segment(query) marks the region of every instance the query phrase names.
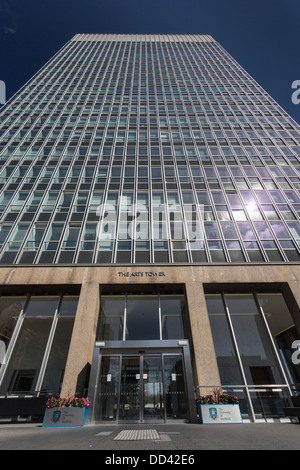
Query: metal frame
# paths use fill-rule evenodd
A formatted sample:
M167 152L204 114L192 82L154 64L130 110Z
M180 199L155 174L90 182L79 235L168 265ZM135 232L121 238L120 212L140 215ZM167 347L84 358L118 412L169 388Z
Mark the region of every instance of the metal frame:
M142 358L146 355L157 356L163 358L164 355L182 354L184 377L187 400L187 419L192 422L197 422L196 410L194 404L194 388L191 361L190 350L188 340L168 340L162 341L156 340L154 341L114 341L96 342L94 348L88 392L89 397L94 405L90 411L92 423L95 419L95 402L97 395L99 374L101 365L102 357L110 355L119 356L121 361L121 356L140 356L140 370L142 370L141 365ZM140 408L140 418L137 422L150 422L153 420L142 420L141 411L143 404L141 399ZM167 421L165 406L164 415L164 421ZM116 422L120 422L118 413L117 412ZM120 395L119 390L118 395L118 405L119 403ZM162 374L164 365L162 359ZM164 403L165 401L165 390L163 390L164 394ZM121 366L119 372L121 375Z
M34 387L33 396L39 397L41 392L41 388L43 381L54 337L59 317L59 313L63 297L62 293L56 295L58 298L56 307L52 319L51 327L49 333L48 338L43 356L38 374L36 383ZM0 368L0 389L5 376L5 375L21 330L23 322L26 317L27 309L31 298L31 294L27 294L27 297L25 302L24 307L20 314L13 332L7 351L5 358L5 361ZM28 391L28 394L32 395L32 391ZM8 393L10 390L3 392L4 393ZM48 391L53 393L58 391Z
M184 298L184 294L169 294L162 292L158 292L155 294L149 294L150 297L152 295L154 296L152 297L157 296L157 308L159 327L159 340L162 341L168 341L164 339L163 340L162 321L162 317L161 312L162 314L161 301L161 296L166 296L170 297L174 296L175 297L179 297L179 296ZM128 296L134 295L136 294L132 294L129 292L125 292L124 297L123 320L123 324L122 341L126 341L126 334L127 314L127 306ZM182 318L182 327L185 335L186 335L187 327L186 320L183 315ZM143 295L136 295L140 297ZM146 297L148 294L145 294ZM106 296L106 294L103 295Z
M240 371L245 385L246 385L246 394L249 408L254 421L255 421L255 415L247 384L246 376L245 375L244 370L241 359L238 346L233 327L227 302L225 296L224 292L222 292L221 295L225 310L227 321L229 325L229 328L233 343L235 349Z
M160 149L159 156L162 169L169 162L175 169L176 190L182 207L182 191L175 156L168 161L164 159L162 150L165 143L170 147L174 156L175 145L192 146L196 153L190 165L200 165L202 154L198 151L199 145L205 144L213 167L216 171L219 165L227 169L231 182L240 197L243 189L238 185L223 147L223 142L231 152L232 160L241 169L245 182L251 188L251 180L244 163L252 167L256 179L265 190L269 190L266 180L256 168L256 161L264 169L268 168L268 162L277 165L277 158L268 149L269 144L274 146L286 166L300 163L293 147L298 144L296 137L291 134L285 139L277 132L284 124L297 125L277 106L278 117L271 121L263 114L272 132L262 137L260 132L264 131L264 124L255 125L255 104L276 103L230 55L219 43L205 35L188 36L182 35L136 35L77 35L60 49L5 105L1 111L5 132L3 138L3 150L0 155L5 161L4 168L19 155L18 162L13 171L5 180L4 192L15 181L22 158L29 163L27 177L36 164L44 165L46 158L40 158L42 152L47 145L53 147L50 156L56 156L59 165L64 163L68 148L73 148L75 156L81 145L90 150L96 144L100 151L105 144L105 132L110 129L128 132L131 128L129 123L119 126L110 127L109 120L111 116L118 118L123 113L120 101L132 94L132 105L141 103L146 111L136 110L137 123L131 129L152 132L151 122L145 127L139 127L138 120L139 116L176 117L175 128L167 119L163 127L156 126L152 129L164 129L172 135L172 128L180 137L179 141L170 137L166 142L161 138L136 141L145 145L149 153L152 142ZM242 131L228 119L226 109L213 108L227 103L220 80L214 80L213 74L217 70L223 75L218 62L221 57L227 65L225 79L235 80L238 70L240 87L235 89L237 108L233 113L234 117L242 112L246 130ZM140 70L145 74L143 90L138 91L132 81L134 74L128 73L128 67L137 63L137 52L141 45L147 46ZM289 207L291 218L286 220L279 211L280 220L292 240L297 242L289 223L299 218L283 187L279 185L278 192ZM209 194L217 181L231 213L224 177L217 172L213 179L203 174L205 189ZM40 246L36 248L33 263L38 265L45 246L45 241L59 203L58 198L49 219L45 223L45 230ZM42 204L41 198L34 218L28 224L28 233L14 253L14 264L18 264L32 227L37 223ZM225 238L213 203L213 211L225 255L224 264L230 260L230 251L225 244L232 239ZM57 263L62 252L62 244L73 210L69 210L64 229L53 253L53 262ZM282 247L270 220L266 217L265 221L275 241L283 262L288 263L287 249ZM238 229L238 221L232 217L232 222L237 231L237 238L245 259L242 265L251 262L248 249ZM262 264L268 259L268 249L263 246L251 217L249 223L255 235L255 240L263 257ZM153 245L153 221L151 195L154 189L149 186L149 212L150 246ZM39 116L47 99L45 119L37 130L37 134L31 137L31 132L36 130L34 120L35 115ZM83 225L80 224L80 231L71 264L76 264L81 248ZM253 157L247 149L253 145L261 145L267 155ZM104 126L95 127L87 118L108 116ZM104 184L104 204L109 186L109 172L114 163L111 155L107 165L108 177ZM203 81L212 80L217 92L216 96L201 87ZM299 184L289 175L281 173L296 195ZM186 164L191 181L191 192L197 202L197 183ZM26 203L20 210L16 219L11 221L11 234L17 226L26 208ZM85 84L75 87L78 69L87 74ZM65 179L61 178L58 196L68 189L69 168ZM208 150L211 143L219 144L221 150L220 159L215 159L213 152ZM89 166L84 162L74 190L77 197L84 170ZM99 64L108 61L111 71L106 75L99 73ZM193 254L185 230L186 251L189 265ZM194 89L187 93L185 79L179 72L183 66L189 84L193 83ZM112 257L110 264L116 264L116 247L117 237L114 231ZM168 191L168 182L162 174L161 189L165 199ZM96 236L92 261L88 264L97 264L98 240ZM39 178L33 177L33 185L27 195L27 202L38 185ZM138 190L138 177L135 171L132 191L136 198ZM206 74L206 79L198 80L194 77L195 70L203 70ZM241 145L246 146L245 154L242 159L234 150ZM208 264L212 260L206 236L204 243ZM154 62L168 60L162 69L152 69ZM71 112L74 119L73 127L67 120L60 119ZM289 154L281 150L278 137L284 140ZM183 110L194 119L180 122ZM54 171L49 180L43 183L49 187L57 177ZM174 252L168 242L169 261L174 262ZM51 133L46 140L42 137L42 132L49 126ZM165 88L165 76L177 81ZM170 236L169 215L167 210L165 228ZM89 186L93 188L98 179L96 170ZM198 108L200 103L211 104L212 110ZM114 146L119 144L116 135L111 137L109 143ZM104 133L102 141L97 143L97 129ZM251 92L247 100L241 92L241 87ZM38 148L37 154L27 156L32 146ZM71 134L76 128L80 138L76 141ZM84 131L91 132L91 141L85 140ZM77 60L83 57L86 63L78 68ZM203 131L202 137L193 135L194 129ZM15 118L21 121L18 130L14 130ZM67 94L59 93L67 84L70 90ZM3 215L9 213L12 201L7 204ZM0 251L5 254L9 236ZM270 199L276 210L277 204L271 193ZM11 153L8 146L15 143L15 150ZM185 138L184 129L191 133L191 137ZM151 265L156 262L150 249ZM245 202L241 197L241 207L246 210ZM65 58L70 58L70 63L66 69ZM218 135L218 128L224 131L224 136ZM119 166L125 169L125 157ZM26 152L19 152L22 146L26 146ZM124 147L129 140L125 133ZM154 86L159 78L159 90ZM20 131L24 132L23 137L15 134ZM86 221L88 207L83 214ZM147 72L150 68L152 72L147 79ZM123 115L129 117L127 108ZM41 100L35 99L41 92ZM201 213L198 203L195 209ZM118 191L123 189L122 180ZM228 98L233 97L229 89ZM166 109L159 109L163 103ZM116 228L119 223L119 217L116 221ZM250 98L254 93L255 101ZM227 129L222 129L225 122Z
M251 399L250 394L251 389L256 389L254 388L258 386L248 384L247 381L239 350L234 330L231 319L231 317L226 299L225 292L221 291L221 296L225 312L226 317L229 327L230 334L232 339L240 371L243 381L243 385L237 386L243 389L246 396L247 402L250 412L250 417L253 422L257 421ZM259 316L262 320L262 322L271 345L272 350L275 356L279 370L282 376L284 383L270 386L269 387L277 388L280 387L286 388L291 396L292 394L290 386L288 382L286 374L283 367L274 341L266 320L263 309L257 295L256 291L251 292L253 297ZM231 388L231 386L223 386L226 388ZM259 386L259 388L269 386Z
M4 363L1 365L0 370L0 386L1 388L2 381L4 376L13 351L15 345L23 323L26 311L30 298L30 294L27 294L23 309L21 311L15 326L11 339L6 352L5 359Z
M221 387L224 393L232 393L236 394L242 392L244 395L248 408L250 411L249 419L255 423L256 422L268 421L268 416L263 414L262 413L263 418L256 418L253 409L251 399L249 403L249 398L251 393L256 393L259 400L260 398L260 392L264 393L269 391L272 392L278 392L287 393L286 399L291 406L292 404L290 397L290 386L283 384L269 384L253 385L238 384L234 385L225 385ZM198 390L203 389L207 389L209 392L213 389L219 389L221 385L202 385L197 387ZM251 409L249 408L251 403ZM283 415L282 418L286 418ZM263 405L261 404L261 405L263 409Z

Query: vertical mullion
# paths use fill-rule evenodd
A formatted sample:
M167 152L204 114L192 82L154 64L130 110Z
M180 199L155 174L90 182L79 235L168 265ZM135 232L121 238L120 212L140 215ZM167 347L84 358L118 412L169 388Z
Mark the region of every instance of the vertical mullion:
M58 314L61 304L63 295L61 294L55 311L48 339L43 358L35 388L35 396L39 396L46 369L47 364L51 350L51 348L58 320Z
M292 395L292 393L283 367L280 358L274 341L270 330L267 321L265 317L264 312L259 299L257 295L257 292L254 292L253 294L255 302L259 312L260 316L261 317L268 336L272 346L273 351L275 355L278 365L289 391L290 395Z
M125 295L124 316L123 329L123 338L122 338L124 342L126 339L126 331L127 315L127 292Z
M164 339L162 337L162 325L161 312L161 308L160 293L158 293L158 307L159 323L159 338L160 340Z
M223 302L230 331L235 350L237 357L242 378L244 383L243 386L245 386L247 399L248 399L248 403L250 408L251 415L254 422L256 421L253 407L247 382L244 370L242 363L238 346L230 316L229 308L223 291L221 294Z
M23 323L26 314L26 310L30 299L30 294L28 294L26 300L24 304L24 307L20 314L13 332L13 334L5 356L5 363L1 365L0 374L0 386L1 388L2 381L4 376L7 369L8 364L10 360L16 343Z

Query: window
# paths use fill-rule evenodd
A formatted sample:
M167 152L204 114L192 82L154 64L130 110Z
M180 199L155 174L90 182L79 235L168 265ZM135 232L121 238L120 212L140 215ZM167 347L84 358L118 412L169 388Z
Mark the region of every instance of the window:
M297 334L293 329L293 321L281 293L222 293L206 293L206 302L217 359L222 386L235 386L228 389L230 391L234 388L238 396L242 415L246 417L251 416L252 419L266 417L283 416L283 407L287 407L289 393L288 389L289 383L298 382L299 372L299 366L295 367L290 360L291 354L291 346ZM274 347L274 342L277 342L278 349ZM288 337L292 341L287 345Z
M19 395L49 394L59 394L66 362L78 300L78 296L31 296L26 306L24 298L0 298L0 305L7 310L0 315L0 323L2 318L2 326L0 330L5 338L5 347L11 346L11 350L7 364L3 364L3 378L0 384L1 393L11 393ZM19 331L16 337L13 337L14 325L19 321ZM42 362L46 364L45 371L41 368Z
M123 341L161 339L167 340L185 338L186 336L186 328L187 316L185 300L183 295L167 295L163 294L153 295L132 295L128 294L123 296L113 295L102 295L97 336L97 340Z
M0 297L0 366L4 363L5 359L6 352L13 334L15 326L20 315L23 310L26 301L26 297Z

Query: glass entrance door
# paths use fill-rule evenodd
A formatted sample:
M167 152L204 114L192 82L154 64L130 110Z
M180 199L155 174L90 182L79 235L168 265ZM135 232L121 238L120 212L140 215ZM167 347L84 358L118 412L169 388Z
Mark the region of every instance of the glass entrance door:
M119 420L128 420L139 421L140 419L141 386L140 361L140 356L122 356L121 361L120 393L119 398Z
M144 421L154 419L164 419L164 396L163 383L162 360L162 356L147 356L143 356L143 376L142 380L143 390L143 415Z
M164 421L168 419L187 419L187 401L182 354L131 354L125 355L117 354L115 355L103 355L101 361L97 387L98 391L95 406L95 421L122 421L145 422L153 420Z
M164 401L163 384L162 355L140 355L138 356L121 356L121 363L120 393L119 408L119 420L145 421L155 419L164 419Z

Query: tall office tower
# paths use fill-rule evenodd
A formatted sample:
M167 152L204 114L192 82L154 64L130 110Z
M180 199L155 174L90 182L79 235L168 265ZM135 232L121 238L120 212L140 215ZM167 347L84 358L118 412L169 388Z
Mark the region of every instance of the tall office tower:
M300 274L299 267L300 213L300 135L298 125L279 106L210 35L119 35L77 34L4 106L0 113L0 215L0 417L19 415L39 415L47 397L87 392L93 403L90 412L92 422L112 421L197 420L195 394L219 386L238 395L243 419L252 421L283 416L283 411L299 380L296 345L300 323Z

